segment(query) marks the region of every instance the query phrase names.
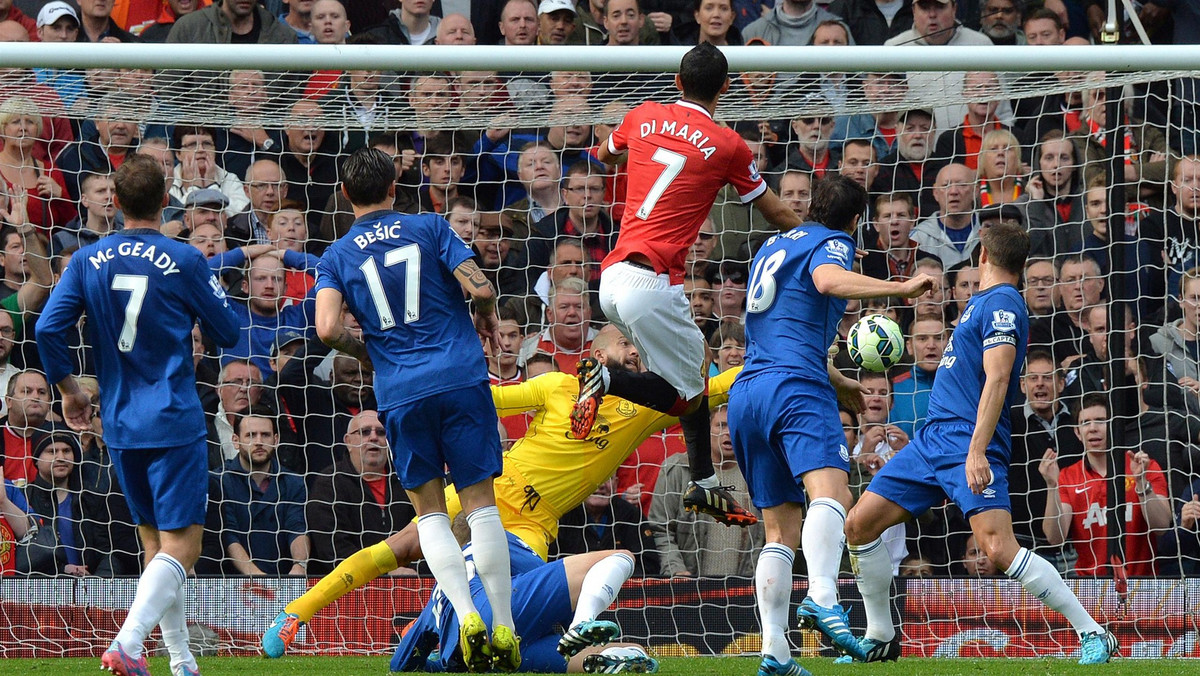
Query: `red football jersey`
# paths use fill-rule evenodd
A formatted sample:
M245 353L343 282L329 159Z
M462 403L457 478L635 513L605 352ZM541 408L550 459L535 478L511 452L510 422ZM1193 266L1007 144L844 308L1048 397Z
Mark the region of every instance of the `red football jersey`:
M628 151L628 181L625 210L616 247L605 259L602 268L624 260L633 252L647 256L658 273L669 272L672 285L682 283L686 253L693 243L721 188L728 183L734 186L743 203L752 201L766 191L767 187L744 140L732 129L718 125L702 106L684 100L672 104L644 103L629 112L608 139L609 151L619 154Z
M1061 470L1058 491L1060 501L1071 506L1072 518L1068 539L1077 551L1076 575L1093 576L1106 573L1107 557L1107 518L1105 512L1109 480L1095 472L1084 459ZM1130 466L1131 453L1126 453L1124 506L1126 527L1125 546L1126 571L1129 576L1150 576L1155 574L1154 558L1155 544L1160 533L1151 533L1135 490L1136 479L1132 474ZM1160 495L1169 495L1166 480L1159 464L1151 459L1145 474L1153 492Z

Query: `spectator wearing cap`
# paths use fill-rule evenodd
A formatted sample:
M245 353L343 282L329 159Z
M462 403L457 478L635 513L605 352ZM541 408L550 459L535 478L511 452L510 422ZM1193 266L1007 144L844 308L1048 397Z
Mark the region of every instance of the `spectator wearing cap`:
M441 18L431 15L433 0L405 0L400 7L389 12L382 24L370 29L368 33L377 37L383 44L406 45L418 45L433 44L438 34Z
M250 203L246 190L241 180L234 174L218 166L216 160L216 148L213 131L205 127L189 125L179 125L174 128L172 136L173 147L178 159L168 191L170 196L186 204L187 196L194 191L203 189L216 190L223 194L226 199L224 209L227 217L231 217L243 211Z
M79 465L82 455L77 435L64 425L51 423L34 433L32 452L37 474L24 491L29 513L38 524L38 535L23 547L18 560L20 571L33 575L89 575L112 576L111 545L107 530L107 520L98 517L106 513L101 496L83 492Z
M168 35L167 43L251 44L294 44L298 41L295 31L285 23L277 19L267 10L251 0L217 0L210 6L178 18Z
M80 215L61 229L54 233L50 241L50 253L52 257L71 247L78 249L94 243L109 233L123 229L124 217L115 205L115 186L112 176L106 174L86 173L81 181Z
M81 22L76 41L81 42L142 42L139 38L118 26L111 16L114 5L113 0L78 0L81 11Z
M80 25L78 13L71 5L61 0L55 0L44 5L38 13L36 21L37 39L43 42L75 42L78 38ZM35 68L34 72L37 82L51 87L57 94L68 109L73 109L86 96L87 88L84 72L73 69Z
M12 21L20 25L27 33L29 41L38 41L38 26L34 18L29 17L16 7L12 0L0 0L0 21Z
M768 45L783 46L802 46L809 45L818 26L827 21L840 21L840 16L820 6L813 0L780 0L771 11L751 22L743 31L744 38L748 40L758 38ZM847 25L847 32L853 45L853 37Z
M898 3L886 3L882 5L874 0L835 0L828 7L829 12L841 18L848 26L856 45L883 45L886 40L910 29L913 24L913 0L902 0ZM885 7L889 13L884 12Z
M744 316L748 275L746 263L724 261L714 272L710 278L716 301L714 311L721 324L732 323L741 324Z
M538 28L537 43L543 45L564 45L575 28L577 20L577 9L573 0L541 0L538 7Z
M931 109L911 109L900 113L894 150L880 159L880 167L872 189L881 192L905 192L913 195L916 200L917 215L924 218L931 215L939 208L931 192L940 163L932 159L934 146L933 113Z
M312 552L309 574L326 574L338 563L356 552L382 541L413 519L415 512L391 466L391 454L382 424L375 410L363 410L352 418L342 441L347 451L346 457L337 461L330 472L315 478L308 496L307 515Z
M189 234L197 233L203 226L213 226L222 237L226 237L226 222L225 209L228 205L228 199L220 191L213 189L201 189L193 191L187 195L183 204L182 229ZM222 269L226 266L222 265L217 269Z

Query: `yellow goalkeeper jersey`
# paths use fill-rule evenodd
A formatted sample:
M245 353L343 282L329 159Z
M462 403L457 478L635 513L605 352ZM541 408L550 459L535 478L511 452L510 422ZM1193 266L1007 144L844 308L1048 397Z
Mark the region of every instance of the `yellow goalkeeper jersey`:
M504 455L503 475L495 480L496 499L504 527L520 537L544 559L548 557L548 546L557 536L559 519L597 489L643 441L655 433L675 424L678 418L614 397L604 397L591 434L585 440L576 440L571 435L570 414L578 395L578 382L575 376L552 371L517 385L491 387L493 398L499 417L531 411L536 412L525 435ZM726 403L731 386L741 367L723 373L709 381L710 406ZM462 508L453 489L447 487L448 513L452 519Z

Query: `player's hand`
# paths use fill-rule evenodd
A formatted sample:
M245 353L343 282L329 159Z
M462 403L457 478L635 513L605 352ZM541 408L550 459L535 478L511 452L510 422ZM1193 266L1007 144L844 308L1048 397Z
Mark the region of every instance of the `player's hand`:
M863 386L857 381L841 376L836 381L832 383L837 394L838 401L852 413L857 414L861 412L865 407L864 390Z
M1193 495L1192 500L1184 504L1181 510L1181 518L1180 523L1183 528L1189 530L1194 530L1200 520L1200 495Z
M1146 473L1150 460L1149 456L1143 451L1138 451L1131 456L1130 465L1132 473L1139 483L1145 480Z
M992 483L994 477L986 456L983 452L968 452L965 467L967 482L972 492L977 495L982 494L985 488Z
M935 286L939 282L935 278L925 273L921 273L908 280L901 283L901 290L898 295L905 298L915 298L920 296Z
M1038 467L1039 474L1042 476L1048 489L1056 489L1058 485L1060 470L1057 460L1057 453L1052 449L1047 449L1039 462Z
M73 430L81 432L91 430L92 407L90 395L85 391L79 390L74 393L63 397L63 412L66 423Z
M481 339L495 347L498 354L500 342L498 332L499 320L496 313L493 309L490 313L475 313L474 318L474 326Z

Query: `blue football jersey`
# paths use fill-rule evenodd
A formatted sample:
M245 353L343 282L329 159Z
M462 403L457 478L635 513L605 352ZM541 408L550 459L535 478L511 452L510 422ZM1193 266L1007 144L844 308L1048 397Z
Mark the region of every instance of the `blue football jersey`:
M316 289L330 288L338 290L362 328L367 348L375 369L374 388L380 410L387 410L415 399L488 381L486 362L464 298L463 289L452 272L473 255L471 249L451 229L446 219L436 215L410 215L380 210L356 220L349 232L326 250L318 266Z
M994 433L992 445L1011 453L1011 427L1009 409L1019 401L1020 379L1029 337L1029 321L1025 302L1016 288L1008 284L1000 284L979 292L970 299L945 349L937 371L929 401L927 423L954 422L974 425L977 420L978 407L985 379L983 356L986 349L1008 344L1017 348L1004 405Z
M191 331L198 319L203 332L221 346L228 347L237 342L237 317L203 256L193 247L170 239L152 229L126 229L76 251L37 323L37 345L49 381L55 384L71 373L73 363L65 336L86 311L89 344L93 347L102 402L101 415L107 444L118 449L179 447L205 437L206 424L195 384Z
M757 253L752 264L746 304L745 328L747 343L745 364L741 377L769 369L785 369L828 387L827 353L836 336L837 326L845 312L847 300L820 294L813 283L812 272L822 265L831 264L849 270L854 260L854 242L850 235L830 229L818 223L808 222L787 232L770 237Z

